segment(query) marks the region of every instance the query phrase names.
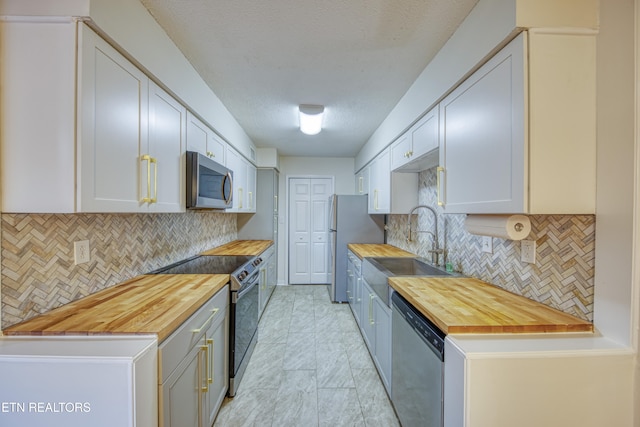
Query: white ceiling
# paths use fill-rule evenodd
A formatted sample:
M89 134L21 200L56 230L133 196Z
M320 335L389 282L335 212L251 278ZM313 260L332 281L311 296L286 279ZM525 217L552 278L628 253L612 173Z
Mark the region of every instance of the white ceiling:
M258 147L276 147L280 155L304 156L354 157L359 150L479 0L269 0L140 0L164 29ZM314 136L303 135L298 128L297 108L298 104L318 104L326 106L323 132Z

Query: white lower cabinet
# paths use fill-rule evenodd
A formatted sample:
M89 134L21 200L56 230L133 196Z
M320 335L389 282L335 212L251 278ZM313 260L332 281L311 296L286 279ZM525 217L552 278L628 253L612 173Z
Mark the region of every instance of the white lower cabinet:
M228 389L228 331L229 327L228 312L229 297L228 286L225 286L165 340L159 345L159 427L211 427Z
M362 261L352 252L350 250L346 253L348 258L347 265L347 299L357 324L360 326L361 321L362 293L362 282L361 265Z
M391 395L391 347L392 343L391 334L391 309L383 303L369 286L366 281L362 280L362 288L363 294L361 312L361 322L360 322L362 334L376 367L388 394Z
M387 391L390 396L391 390L391 353L392 349L391 322L391 309L378 298L375 298L373 302L373 316L375 324L375 352L374 361Z
M553 427L576 426L592 427L609 426L631 426L633 413L632 384L631 373L634 354L630 349L609 339L588 334L552 334L513 336L488 335L464 336L448 336L445 341L444 386L444 427L533 427L546 426Z
M260 255L263 260L260 268L259 297L259 316L261 317L275 288L276 275L275 277L276 269L275 262L276 258L275 253L275 246L272 246Z
M0 425L4 427L49 426L82 427L86 426L105 427L158 427L157 396L157 337L153 336L73 336L62 336L14 336L0 337Z
M206 422L205 426L208 427L212 425L222 404L228 388L228 375L229 369L228 364L229 320L225 309L225 313L221 313L222 318L213 322L205 334L205 345L208 346L208 360L209 368L205 370L209 373L207 378L208 384L208 389L204 395L206 401L204 418Z

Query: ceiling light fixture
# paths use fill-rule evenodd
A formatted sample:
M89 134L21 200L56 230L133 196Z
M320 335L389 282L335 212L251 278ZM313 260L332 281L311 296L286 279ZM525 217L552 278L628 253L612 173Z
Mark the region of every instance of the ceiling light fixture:
M307 135L313 135L318 134L321 130L324 110L324 106L318 105L301 104L299 107L299 112L300 130Z

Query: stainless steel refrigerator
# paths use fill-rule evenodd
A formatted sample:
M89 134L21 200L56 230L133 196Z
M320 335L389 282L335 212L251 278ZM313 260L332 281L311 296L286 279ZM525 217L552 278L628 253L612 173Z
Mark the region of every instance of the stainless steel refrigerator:
M368 215L368 199L366 195L332 195L329 199L329 226L331 278L330 297L333 302L347 302L346 288L347 276L347 243L384 243L384 215Z

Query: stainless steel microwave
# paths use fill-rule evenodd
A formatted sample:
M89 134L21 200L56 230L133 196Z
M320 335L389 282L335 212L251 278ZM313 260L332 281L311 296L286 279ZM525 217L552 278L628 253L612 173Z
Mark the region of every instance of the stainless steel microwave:
M186 186L187 199L186 204L188 209L224 209L232 207L233 176L233 172L222 165L207 157L197 152L186 151L186 169L187 173Z

